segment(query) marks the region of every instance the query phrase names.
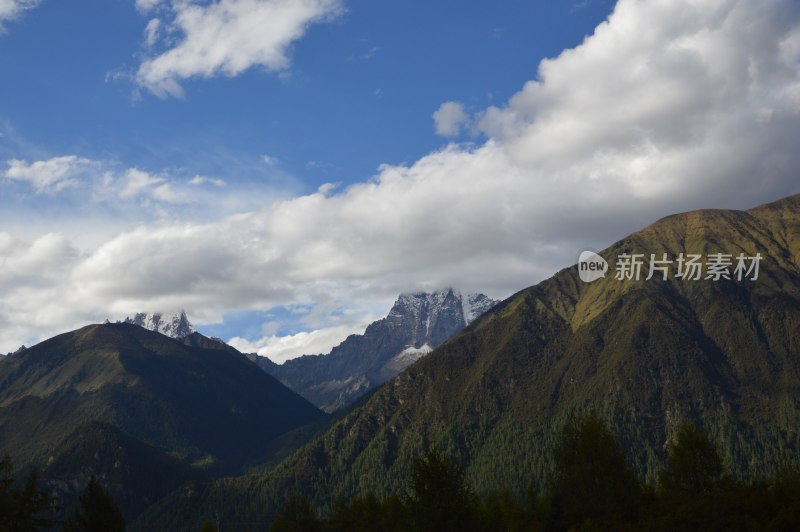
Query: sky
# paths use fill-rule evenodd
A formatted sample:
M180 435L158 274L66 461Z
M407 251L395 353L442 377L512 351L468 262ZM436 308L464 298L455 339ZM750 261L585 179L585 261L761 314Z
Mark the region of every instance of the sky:
M794 0L606 0L552 1L182 0L0 0L0 353L82 326L143 311L186 312L200 331L280 361L306 353L322 353L386 314L399 293L454 287L503 299L573 264L583 249L599 250L663 216L699 208L750 208L800 191L800 5Z

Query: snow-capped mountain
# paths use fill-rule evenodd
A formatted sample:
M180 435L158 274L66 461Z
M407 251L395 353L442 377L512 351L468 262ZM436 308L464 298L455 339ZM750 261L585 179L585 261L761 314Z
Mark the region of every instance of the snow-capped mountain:
M137 313L132 317L128 317L122 322L140 326L146 329L157 332L176 339L181 339L195 332L195 328L189 321L184 310L179 313L173 315L158 313Z
M307 355L278 365L263 357L254 357L260 367L324 410L331 411L343 407L376 386L390 379L443 343L494 306L498 302L482 294L463 293L452 288L430 293L401 294L387 316L369 325L363 335L352 335L326 355Z
M395 327L406 329L411 335L408 347L419 348L426 343L433 347L440 345L456 332L462 329L495 305L497 301L493 300L482 294L469 293L465 294L452 288L431 293L401 294L386 319Z

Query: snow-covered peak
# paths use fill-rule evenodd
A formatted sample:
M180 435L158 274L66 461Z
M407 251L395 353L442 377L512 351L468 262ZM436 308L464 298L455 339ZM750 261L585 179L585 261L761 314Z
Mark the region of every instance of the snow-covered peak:
M490 298L483 294L477 293L468 293L466 294L459 294L462 302L462 310L465 322L468 325L496 305L499 301Z
M157 332L173 338L180 339L196 331L194 327L189 321L184 310L178 314L171 315L159 313L138 313L131 317L127 317L123 322L140 326L149 330Z
M483 294L477 293L464 293L456 289L448 288L430 293L413 293L401 294L390 312L390 316L413 315L416 319L426 314L429 319L434 318L443 312L452 310L456 306L465 326L468 325L499 302Z
M441 345L454 334L465 327L497 303L483 294L464 293L450 288L429 293L408 293L400 295L386 319L389 325L396 331L402 331L402 335L410 340L409 344L418 347L427 342L432 346Z

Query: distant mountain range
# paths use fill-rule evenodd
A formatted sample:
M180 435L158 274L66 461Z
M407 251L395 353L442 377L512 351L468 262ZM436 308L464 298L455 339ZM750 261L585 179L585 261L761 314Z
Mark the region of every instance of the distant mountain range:
M329 412L341 409L388 380L459 332L499 302L479 293L465 293L449 288L431 293L401 294L386 317L369 325L363 335L351 335L328 354L305 355L278 365L268 358L254 354L246 355L262 369L323 410ZM161 313L138 313L121 321L182 340L197 331L184 312L172 315Z
M261 368L322 409L329 412L342 408L396 375L471 323L498 303L483 294L463 293L451 288L431 293L404 294L399 297L386 317L369 325L363 335L352 335L326 355L308 355L293 359L279 365L265 357L250 355Z
M746 211L704 210L669 216L599 252L613 268L622 257L671 258L672 275L619 279L613 272L592 283L583 282L575 265L497 305L463 331L394 378L311 442L268 473L195 485L190 495L177 491L148 510L135 524L139 530L170 529L181 523L196 523L198 507L221 516L223 522L270 523L290 495L301 492L317 507L330 508L335 497L351 497L373 491L378 497L402 492L413 458L433 444L457 456L477 491L508 488L519 491L531 484L540 486L552 461L549 451L561 427L570 418L593 409L611 428L632 459L635 471L652 482L665 457L666 446L682 423L692 420L712 439L735 477L752 479L785 468L800 468L800 194ZM705 265L714 255L762 257L758 279L692 278L676 277L677 258L700 254Z
M18 471L38 467L52 492L62 495L68 505L93 474L101 478L130 518L185 481L244 472L246 467L264 461L278 439L296 428L325 419L325 414L274 379L234 349L194 332L179 340L127 323L88 326L53 338L0 360L0 454L10 454ZM170 332L187 331L185 315L181 315L176 328L171 320L165 329L153 315L144 322Z
M17 474L34 467L40 470L50 492L59 495L69 511L81 489L93 475L100 477L130 519L182 483L244 472L247 468L273 462L290 453L328 423L326 415L252 362L256 358L263 368L267 359L244 355L220 340L200 335L182 310L179 314L138 313L119 322L87 326L0 358L0 452L12 455ZM306 360L337 361L341 372L365 377L366 389L388 379L466 325L496 302L482 295L465 295L448 289L442 292L401 296L387 318L370 326L365 336L352 336L329 357L302 357ZM340 406L361 393L340 393ZM326 364L316 364L320 375L326 375ZM354 354L351 345L360 345L363 351Z

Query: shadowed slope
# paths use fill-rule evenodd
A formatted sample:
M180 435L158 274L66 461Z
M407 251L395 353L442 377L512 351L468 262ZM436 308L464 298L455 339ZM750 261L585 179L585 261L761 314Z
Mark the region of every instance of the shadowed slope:
M261 456L269 443L277 437L304 424L321 419L325 414L259 369L242 354L196 338L181 342L130 324L92 325L52 338L0 362L0 452L11 454L17 467L46 467L47 478L57 484L95 475L119 479L121 495L129 499L128 513L157 499L165 487L153 482L153 471L141 464L163 464L165 469L176 471L175 478L163 479L166 484L188 478L205 478L212 473L236 473Z

